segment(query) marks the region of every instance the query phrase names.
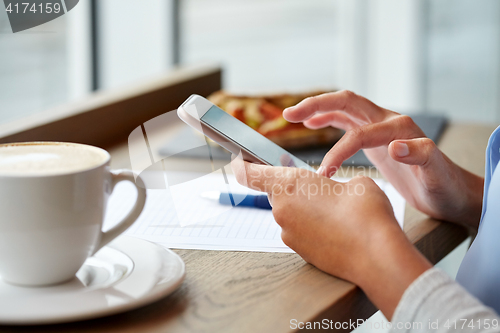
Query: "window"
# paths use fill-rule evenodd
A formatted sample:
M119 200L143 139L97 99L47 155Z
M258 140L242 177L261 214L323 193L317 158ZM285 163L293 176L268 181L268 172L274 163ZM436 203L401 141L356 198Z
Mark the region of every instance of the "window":
M316 0L312 1L292 0L114 0L81 0L76 7L65 15L35 28L12 35L6 13L0 4L0 124L18 120L70 101L76 101L91 93L95 82L98 89L116 89L159 75L164 75L177 66L208 61L223 65L225 89L239 93L272 93L276 92L326 90L337 88L351 89L386 107L402 112L443 112L453 119L489 122L500 120L500 102L496 94L500 87L500 3L496 0L471 1L467 0Z
M49 107L66 102L69 94L67 79L68 74L67 29L68 22L65 16L24 32L12 34L6 11L0 6L0 122L7 122L25 117L30 114L42 111Z
M430 110L435 110L444 112L454 119L484 122L500 122L500 108L498 94L500 87L500 2L493 0L472 1L462 0L446 0L444 1L430 1L428 9L428 24L427 83L427 105Z
M267 0L246 1L242 0L181 0L181 63L194 63L202 61L216 61L222 63L224 70L224 84L227 89L239 92L299 91L319 89L331 89L335 86L337 55L337 6L335 1Z

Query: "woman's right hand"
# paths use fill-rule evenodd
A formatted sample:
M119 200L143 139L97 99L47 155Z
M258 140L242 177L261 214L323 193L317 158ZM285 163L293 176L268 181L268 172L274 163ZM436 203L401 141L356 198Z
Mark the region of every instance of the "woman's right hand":
M305 126L314 129L331 126L345 130L345 134L325 156L318 171L322 175L329 177L333 176L344 161L361 149L382 174L405 198L414 207L434 218L453 222L462 223L477 229L481 212L483 186L484 180L458 166L439 150L431 139L427 138L410 117L379 107L370 101L349 91L340 91L311 97L284 111L284 118L291 122L303 122Z

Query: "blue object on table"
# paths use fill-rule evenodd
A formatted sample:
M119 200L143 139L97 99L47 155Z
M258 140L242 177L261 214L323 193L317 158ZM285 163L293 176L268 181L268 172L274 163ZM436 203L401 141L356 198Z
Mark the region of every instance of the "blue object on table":
M253 207L263 209L272 209L268 199L267 195L257 195L233 194L221 192L214 192L206 192L202 194L202 197L213 200L218 200L220 204L225 205L229 205L233 206L236 201L236 206L245 207Z

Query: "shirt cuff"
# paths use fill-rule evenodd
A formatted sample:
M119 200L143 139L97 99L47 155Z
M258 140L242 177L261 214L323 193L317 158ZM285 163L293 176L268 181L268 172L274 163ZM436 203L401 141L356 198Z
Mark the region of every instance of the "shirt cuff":
M394 313L392 320L392 332L407 332L404 324L413 322L419 308L432 293L443 286L455 282L444 272L437 268L433 267L422 274L406 289ZM402 330L398 328L402 326Z

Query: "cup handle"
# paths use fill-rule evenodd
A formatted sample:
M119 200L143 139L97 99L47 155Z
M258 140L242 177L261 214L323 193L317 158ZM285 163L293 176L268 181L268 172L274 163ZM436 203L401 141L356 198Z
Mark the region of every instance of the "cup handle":
M144 207L146 199L146 190L136 184L133 172L128 170L117 170L113 171L110 171L111 175L111 193L116 185L116 184L122 181L129 181L134 184L137 190L137 197L135 205L125 218L108 231L106 232L101 232L100 242L99 243L94 250L93 254L94 254L126 230L134 223L141 213Z

